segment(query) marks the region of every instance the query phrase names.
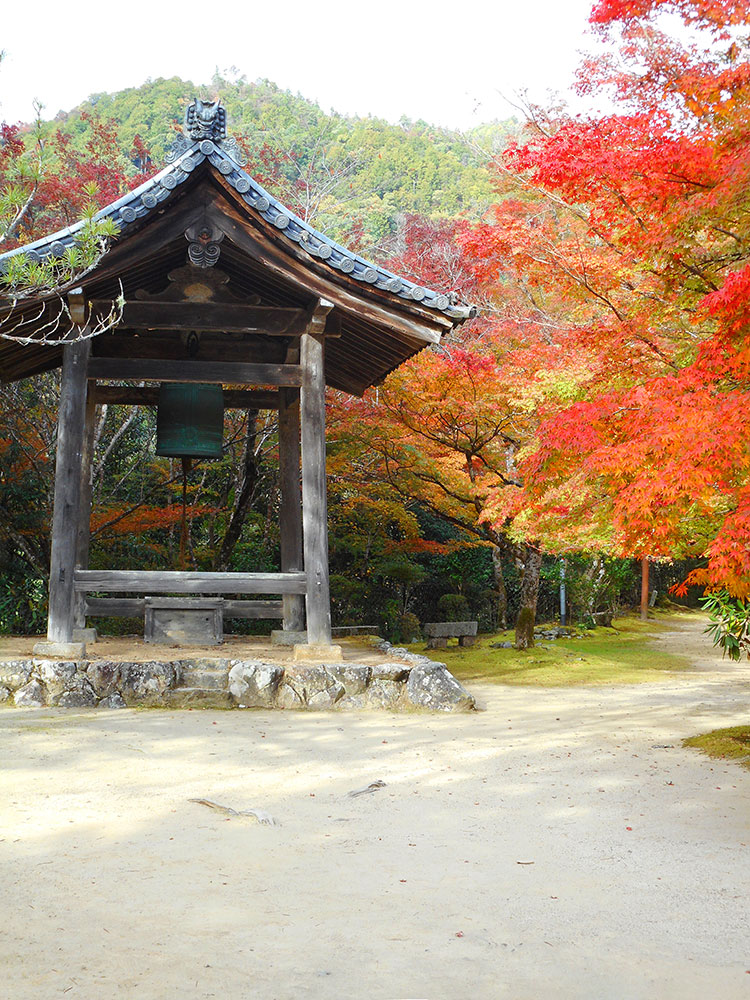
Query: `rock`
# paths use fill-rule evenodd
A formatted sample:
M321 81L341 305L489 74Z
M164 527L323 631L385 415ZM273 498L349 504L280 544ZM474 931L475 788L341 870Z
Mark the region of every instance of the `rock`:
M8 688L12 692L28 683L31 677L33 663L29 660L22 660L18 661L7 661L0 663L0 685Z
M490 644L490 648L514 648L514 642L510 641L502 641L504 642L492 643Z
M231 694L227 691L214 688L181 687L166 690L163 696L165 705L170 708L230 709L236 707Z
M74 686L55 698L51 700L51 704L66 708L71 708L94 707L97 702L97 698L94 689L87 679L83 675L78 675L74 680Z
M121 682L121 663L114 661L99 660L90 662L86 670L86 675L94 690L100 698L107 698L117 690Z
M10 689L4 686L0 686L0 703L4 703L10 698L11 694Z
M406 681L412 668L396 661L386 663L374 665L372 669L372 680L402 681ZM417 657L418 661L424 658Z
M408 663L417 663L423 658L420 654L412 653L404 647L390 646L382 651L385 652L389 655Z
M345 695L337 704L337 708L344 709L364 709L368 707L366 692L365 693L356 695Z
M300 694L292 687L284 681L280 686L277 693L276 706L282 709L298 709L304 707L304 703Z
M343 684L335 680L326 690L318 692L308 697L308 706L312 708L323 709L331 708L345 696L345 689Z
M229 691L236 702L244 707L250 708L257 707L270 708L274 706L276 697L284 671L281 666L251 661L231 661L228 679Z
M127 704L135 704L156 705L163 704L165 691L175 687L179 679L178 672L174 663L157 661L146 662L125 662L121 663L121 693Z
M226 692L228 685L228 676L230 661L226 659L197 658L195 659L179 661L178 667L180 679L180 685L186 687L208 689L216 691Z
M346 696L357 696L365 691L372 677L373 669L369 665L349 664L325 664L326 668L332 676L344 686Z
M279 694L285 703L281 706L288 708L306 706L317 708L330 708L345 695L344 685L322 664L310 664L309 666L293 665L285 669L282 690ZM283 704L278 699L277 704Z
M76 687L77 662L69 660L41 660L34 660L35 671L40 680L44 683L48 693L50 704L56 705L63 693Z
M44 707L46 703L46 697L44 687L36 680L32 680L15 692L14 699L16 706L21 707Z
M421 663L424 659L429 659L421 654L413 653L402 649L396 648L390 651L391 653L398 656L398 659L404 661L409 664L414 665Z
M455 712L460 711L471 711L475 706L474 699L447 669L443 663L430 662L415 667L411 672L406 687L407 698L413 705L431 710Z
M97 706L97 708L104 709L122 709L126 708L126 704L121 694L118 691L114 691L110 694L101 700Z
M562 638L568 638L573 634L571 629L562 626L558 627L555 627L543 629L536 629L534 632L534 639L556 640Z
M366 707L383 708L396 708L403 698L404 692L404 684L395 680L383 679L374 679L366 691L365 700Z

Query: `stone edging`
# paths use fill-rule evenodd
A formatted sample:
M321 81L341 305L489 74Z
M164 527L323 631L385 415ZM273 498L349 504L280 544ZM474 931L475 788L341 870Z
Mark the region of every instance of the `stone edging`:
M377 648L395 659L375 665L351 662L284 666L258 661L215 658L166 661L56 660L39 658L0 662L0 702L20 707L117 708L136 706L175 707L309 709L353 709L378 708L394 710L470 711L475 708L474 699L442 664L382 641Z

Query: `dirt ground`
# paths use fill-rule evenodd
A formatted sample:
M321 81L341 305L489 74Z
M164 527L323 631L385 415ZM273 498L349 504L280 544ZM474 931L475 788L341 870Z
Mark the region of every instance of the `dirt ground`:
M466 716L260 712L1 710L0 853L3 885L0 995L16 1000L57 998L208 998L275 1000L374 998L554 1000L732 1000L749 997L750 772L680 747L681 737L750 719L750 668L713 657L697 622L680 624L654 641L691 657L695 669L640 686L559 689L474 687L484 711ZM260 806L282 824L270 827L189 801L204 797L239 811ZM346 794L378 779L386 786L355 798Z

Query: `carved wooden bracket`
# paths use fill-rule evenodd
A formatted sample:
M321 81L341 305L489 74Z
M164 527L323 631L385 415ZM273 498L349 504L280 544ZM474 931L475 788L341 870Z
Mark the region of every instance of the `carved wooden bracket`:
M208 224L190 226L185 232L185 236L188 241L188 260L193 265L205 269L213 267L218 262L221 250L220 244L224 237L224 232Z
M328 315L334 307L334 303L324 298L319 298L310 310L308 324L306 332L314 336L321 336L324 334Z

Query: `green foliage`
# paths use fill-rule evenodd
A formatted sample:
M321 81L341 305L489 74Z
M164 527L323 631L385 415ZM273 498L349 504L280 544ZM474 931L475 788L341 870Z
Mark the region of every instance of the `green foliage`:
M611 557L576 555L565 558L565 581L567 601L571 614L571 620L581 625L608 624L632 595L632 591L638 575L635 561ZM542 577L558 589L562 580L562 565L560 561L546 562L542 570Z
M83 224L76 234L74 243L59 257L50 256L41 261L32 261L23 253L16 254L8 259L0 276L0 283L6 286L8 295L21 296L28 292L53 291L62 288L77 279L85 272L95 265L107 248L111 239L117 235L119 228L116 222L109 218L95 219L97 209L93 203L88 205L82 220Z
M47 605L47 584L45 580L28 576L22 577L3 574L0 578L0 634L13 635L42 633L46 627Z
M462 594L455 594L449 593L441 596L437 602L438 610L442 620L451 621L465 621L469 619L470 613L468 599Z
M404 642L409 642L418 641L421 636L421 628L419 620L416 616L410 612L406 612L400 616L399 624L401 639Z
M718 591L707 595L701 601L702 607L709 613L710 623L705 630L712 638L714 646L719 646L732 661L739 661L744 653L750 660L750 602L730 596L726 591Z

